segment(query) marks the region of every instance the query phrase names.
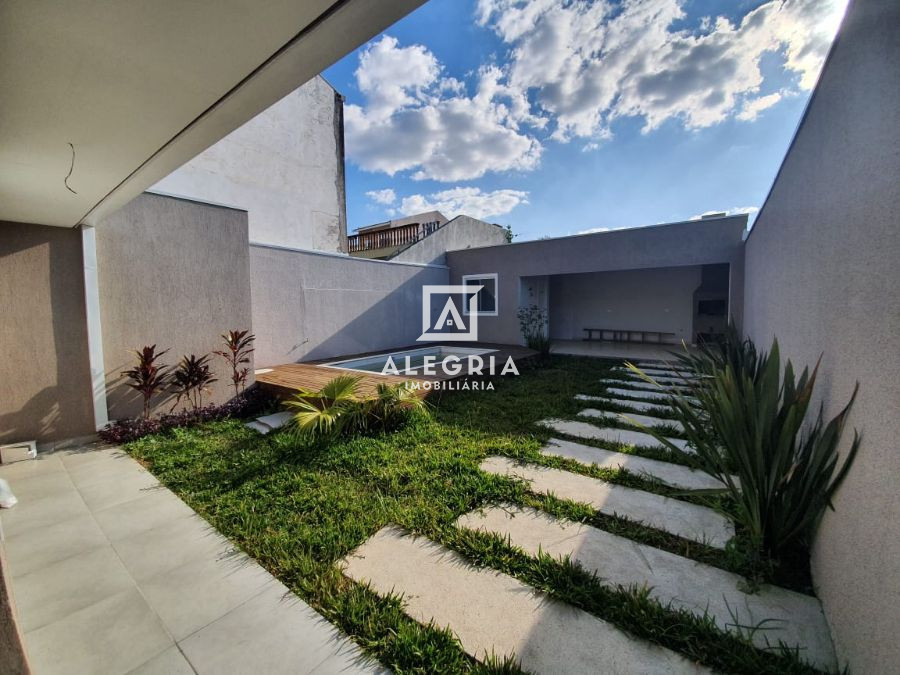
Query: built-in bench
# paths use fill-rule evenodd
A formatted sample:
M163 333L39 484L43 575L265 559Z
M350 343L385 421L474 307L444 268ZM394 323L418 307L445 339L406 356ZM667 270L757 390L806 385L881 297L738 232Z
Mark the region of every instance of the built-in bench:
M655 336L657 339L649 341L652 342L663 344L666 337L675 337L675 333L671 332L650 330L640 330L597 328L584 328L586 336L583 341L601 340L605 340L604 334L611 334L610 341L617 342L648 342L648 336ZM595 338L593 333L598 333L599 337ZM636 339L632 336L640 336L640 339Z

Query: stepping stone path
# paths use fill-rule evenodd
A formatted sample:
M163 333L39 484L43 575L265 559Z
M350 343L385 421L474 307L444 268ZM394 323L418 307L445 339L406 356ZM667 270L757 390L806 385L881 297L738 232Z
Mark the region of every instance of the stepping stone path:
M536 673L647 673L654 674L711 672L667 649L636 638L593 615L553 599L506 574L470 564L462 555L391 525L379 531L339 563L345 575L382 595L401 594L405 612L417 621L451 629L466 652L477 660L514 656L525 670ZM821 605L814 597L767 585L751 595L742 591L744 580L738 575L589 526L555 518L538 510L512 505L495 505L460 516L456 526L496 534L531 556L542 552L577 563L608 586L647 588L651 597L670 607L708 616L723 630L744 636L761 649L772 649L783 643L798 650L801 657L820 669L832 671L838 666ZM722 550L735 533L731 520L709 508L558 469L520 463L505 457L487 457L479 467L486 473L525 480L532 492L586 504L604 514L617 516ZM577 400L615 406L626 413L586 408L579 415L601 421L682 428L680 422L646 414L667 410L668 392L684 383L685 374L656 363L644 363L664 387L656 388L630 373L608 390L609 396L575 395ZM543 456L566 458L589 466L624 469L683 490L721 488L721 482L706 473L685 466L553 438L540 450ZM548 419L538 423L570 436L647 447L664 447L651 435L634 430L598 426L578 421ZM687 452L694 452L682 439L672 441Z
M639 446L668 450L669 449L652 435L642 432L611 427L602 428L589 423L568 420L546 419L538 422L539 425L549 428L559 433L586 439L603 441L622 445ZM681 439L669 438L668 440L683 452L692 454L696 451L687 444L687 441Z
M571 560L596 575L607 585L649 587L651 596L663 603L688 610L700 616L707 612L721 629L748 636L760 648L775 647L780 642L800 649L800 656L821 669L834 670L836 662L827 624L819 601L814 597L772 586L764 586L752 595L739 590L743 579L735 574L617 536L591 526L559 520L536 510L511 506L496 506L464 515L456 522L459 527L495 533L533 556L541 551L555 557L571 556ZM757 631L747 629L761 625Z
M543 467L532 464L520 464L508 458L494 456L483 461L480 468L490 474L518 478L529 482L531 491L542 494L551 494L557 497L589 505L604 514L623 517L686 539L708 544L713 547L722 549L734 533L733 525L727 518L709 508L635 489L613 484L600 480L562 470Z
M670 673L710 673L671 651L631 637L614 626L583 611L554 600L506 574L473 566L458 554L422 537L417 538L396 527L384 527L340 563L344 574L357 582L367 584L380 595L402 593L405 612L420 623L447 627L454 632L467 654L483 662L490 654L500 658L514 656L525 670L538 674L641 673L664 675Z
M597 396L593 395L577 394L575 397L576 400L587 402L597 402L614 405L618 407L630 410L644 412L656 412L668 410L668 406L664 404L621 399L614 398L606 396Z
M668 426L683 432L684 428L681 422L677 420L650 416L636 413L623 413L587 408L578 413L579 416L602 419L613 419L619 422L623 422L634 426L636 422L646 427Z
M588 466L594 465L602 468L625 469L632 473L658 480L669 486L690 490L716 489L723 487L722 483L704 472L669 462L649 459L634 455L606 450L559 439L551 439L541 450L541 455L570 459Z

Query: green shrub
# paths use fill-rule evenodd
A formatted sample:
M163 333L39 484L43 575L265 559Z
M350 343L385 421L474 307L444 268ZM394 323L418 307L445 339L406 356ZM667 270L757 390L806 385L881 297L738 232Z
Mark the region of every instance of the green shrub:
M330 380L320 391L302 390L292 399L284 403L287 408L294 411L293 427L295 433L302 437L313 440L329 440L341 436L394 430L403 425L413 412L425 410L425 402L414 391L410 390L402 383L392 385L379 384L374 395L363 397L358 394L358 386L362 376L343 375Z
M861 438L856 430L845 460L840 465L837 450L847 417L856 396L858 385L846 406L826 425L821 407L814 421L803 429L820 364L811 373L805 368L798 379L789 360L782 371L778 342L774 342L770 352L757 354L751 343L745 341L737 347L726 347L715 362L699 363L695 372L713 376L699 379L689 386L690 395L701 401L699 410L680 395L674 395L672 404L704 470L721 480L737 506L736 519L743 527L754 551L777 558L786 551L809 546L817 523L853 463ZM670 448L677 449L664 437L647 429ZM699 360L712 358L701 354Z
M517 312L521 332L528 347L539 352L543 358L550 354L549 319L547 310L536 305L531 305L526 307L521 307Z

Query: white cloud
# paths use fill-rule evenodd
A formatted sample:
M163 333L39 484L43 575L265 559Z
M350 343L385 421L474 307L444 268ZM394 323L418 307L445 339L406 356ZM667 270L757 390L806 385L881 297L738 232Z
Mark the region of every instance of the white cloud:
M393 189L387 188L385 189L368 191L364 194L377 204L388 206L393 204L396 200L396 195Z
M440 71L436 58L422 45L399 47L398 42L395 38L385 35L381 40L372 44L361 54L355 76L360 90L367 98L367 114L373 119L381 120L388 117L399 108L416 103L420 100L424 89L435 81Z
M479 0L476 16L481 25L488 25L512 48L508 79L510 87L535 91L542 113L551 115L556 123L553 136L561 141L574 137L593 138L607 134L609 122L621 116L642 116L647 132L676 117L689 129L712 125L739 111L748 99L762 100L757 96L763 80L759 65L763 53L783 52L786 68L799 76L798 86L807 90L813 85L847 0L771 0L750 12L736 25L721 17L703 22L700 32L669 29L684 16L681 0L626 0L622 2L526 2L522 0ZM771 96L756 106L775 103Z
M474 187L457 187L426 195L416 194L402 198L398 212L403 215L408 215L435 210L440 211L449 218L462 214L481 219L506 214L520 204L527 204L528 192L509 189L502 189L486 192Z
M479 69L475 96L466 96L464 84L453 78L440 78L440 69L433 55L422 46L400 47L394 38L385 36L363 51L355 76L366 99L366 106L348 105L344 110L348 154L361 168L393 175L400 171L412 171L412 178L451 181L479 178L489 171L530 170L538 165L542 145L534 136L520 129L521 122L540 127L545 121L531 114L529 103L522 92L514 92L500 82L502 72L493 65Z
M752 99L746 99L737 117L742 120L752 120L756 118L759 113L769 108L781 100L783 94L776 92L771 94Z
M610 231L615 228L603 227L595 227L576 232L577 235L581 235L597 233Z
M690 129L708 127L732 116L748 122L782 97L813 86L847 0L768 0L735 23L719 16L703 19L696 31L676 27L685 17L683 0L606 0L566 2L555 0L478 0L475 22L494 31L509 49L501 65L484 64L463 81L445 75L436 57L423 45L401 46L395 38L386 35L363 50L355 74L365 105L347 105L345 111L348 156L363 169L394 174L407 171L412 178L451 181L476 179L490 172L529 171L538 167L544 142L580 140L585 151L601 148L614 120L625 117L640 117L646 133L673 119ZM797 81L780 92L763 94L762 56L778 52Z

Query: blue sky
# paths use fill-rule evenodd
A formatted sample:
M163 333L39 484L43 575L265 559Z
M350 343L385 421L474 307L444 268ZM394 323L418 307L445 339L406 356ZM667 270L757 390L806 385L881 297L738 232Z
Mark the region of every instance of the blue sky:
M461 212L512 227L521 240L687 219L709 211L752 211L762 204L795 129L843 11L844 0L732 0L637 0L582 2L542 0L432 0L323 73L346 98L347 198L349 229L435 207L451 217Z

